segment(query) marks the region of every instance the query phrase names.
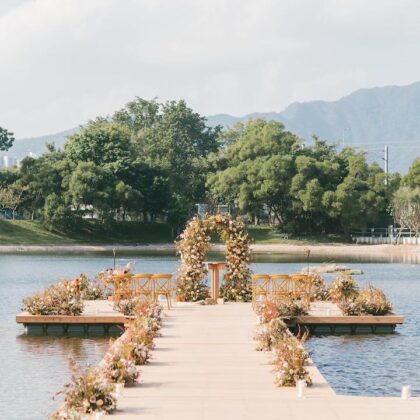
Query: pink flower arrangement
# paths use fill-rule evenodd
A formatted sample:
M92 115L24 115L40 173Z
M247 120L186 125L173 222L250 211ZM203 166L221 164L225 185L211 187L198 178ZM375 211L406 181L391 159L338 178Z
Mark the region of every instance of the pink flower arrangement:
M23 300L22 310L26 311L33 315L80 315L83 310L83 303L80 288L80 280L78 278L72 281L64 280L45 289L42 292L36 293L28 297Z
M96 368L89 367L83 372L78 369L72 358L69 363L72 374L72 381L64 386L64 390L58 394L64 394L64 403L61 408L52 414L50 418L54 420L63 419L73 420L82 417L81 415L94 413L98 411L102 411L110 413L116 409L116 399L114 393L114 385L107 381L100 375L100 371Z
M203 261L210 248L210 234L214 232L219 234L226 244L226 255L227 265L223 284L221 288L221 296L227 300L236 301L249 301L251 297L250 271L249 267L250 257L250 244L251 240L245 229L243 222L238 219L232 219L230 215L218 215L209 215L202 220L196 218L192 219L176 243L178 252L181 258L181 263L177 279L176 291L179 299L186 301L196 301L205 299L208 295L208 289L204 282L207 270Z
M295 386L298 380L304 380L310 386L312 383L309 373L305 367L305 364L309 356L308 352L304 348L302 344L306 339L305 335L300 341L296 336L291 335L289 331L284 331L277 343L275 350L275 356L273 361L275 376L275 384L280 387L285 386Z

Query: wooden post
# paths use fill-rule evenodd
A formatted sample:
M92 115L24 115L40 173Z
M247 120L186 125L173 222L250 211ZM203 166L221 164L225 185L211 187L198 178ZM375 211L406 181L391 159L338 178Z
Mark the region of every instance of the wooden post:
M219 296L219 271L223 269L224 268L226 264L223 262L208 262L208 269L211 270L211 298L216 301Z

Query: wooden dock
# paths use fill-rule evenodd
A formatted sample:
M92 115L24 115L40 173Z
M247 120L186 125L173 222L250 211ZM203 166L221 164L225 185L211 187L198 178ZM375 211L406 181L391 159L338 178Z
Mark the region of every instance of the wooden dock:
M172 310L166 312L163 322L162 335L156 339L156 348L149 363L142 367L141 384L123 390L123 395L118 402L118 409L111 418L118 420L211 420L222 419L260 420L299 419L322 420L419 420L420 398L405 400L395 397L375 397L337 396L313 363L308 368L313 379L313 386L306 388L304 398L297 398L296 387L277 388L274 384L273 367L270 363L271 353L255 351L255 343L252 338L255 333L256 317L250 304L236 303L204 306L177 302Z
M114 310L111 302L104 300L98 300L94 301L84 301L84 310L82 314L78 316L50 315L34 315L24 312L16 316L16 322L24 325L28 333L38 335L81 335L117 335L122 332L126 317L122 314Z

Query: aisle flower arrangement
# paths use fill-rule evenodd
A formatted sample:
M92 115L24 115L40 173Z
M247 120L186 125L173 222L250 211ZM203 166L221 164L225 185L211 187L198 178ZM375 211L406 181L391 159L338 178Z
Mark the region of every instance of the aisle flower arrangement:
M155 302L151 302L144 300L137 303L136 310L137 319L143 319L145 325L157 335L160 328L162 324L162 315L163 307L159 304Z
M257 306L256 311L258 318L258 324L257 331L253 339L257 341L256 350L261 351L272 351L275 355L273 362L275 375L275 384L278 386L295 386L297 380L304 379L308 385L312 385L312 381L308 372L305 366L309 357L308 353L304 348L303 344L307 337L307 333L300 339L290 333L283 319L290 316L294 316L304 313L305 309L300 302L296 303L292 298L291 300L278 303L267 301L262 303Z
M268 300L266 300L258 305L256 308L256 312L259 318L259 323L264 324L270 322L270 321L279 317L278 306L275 302Z
M133 360L136 366L143 365L147 363L150 357L150 347L146 343L141 341L137 341L131 336L127 336L126 340L122 342L123 352L129 355L128 357Z
M274 365L275 379L275 384L280 387L287 386L295 386L298 380L305 380L307 385L312 385L312 380L305 366L309 355L303 346L303 342L307 339L305 334L300 340L296 337L292 335L288 330L282 333L281 338L277 340L277 345L275 349Z
M223 284L221 288L221 296L230 301L249 301L251 297L250 271L249 267L250 257L250 244L251 240L245 229L243 222L237 219L232 219L230 215L218 215L209 215L203 219L193 218L187 225L176 244L178 253L181 259L181 265L178 271L176 290L178 299L185 301L199 301L208 297L208 290L204 281L207 271L204 260L210 248L211 233L217 233L226 244L226 255L227 265Z
M143 301L136 306L134 318L129 322L125 333L111 345L110 349L97 368L88 368L86 372L80 373L72 361L71 366L73 374L71 383L66 385L61 393L64 395L64 403L61 408L51 415L52 419L80 419L87 414L92 414L100 411L110 414L115 410L117 401L116 388L116 383L123 383L127 386L135 385L140 376L140 365L144 365L150 357L150 352L154 346L153 340L159 333L162 321L161 317L162 307L154 302Z
M98 368L89 367L83 372L78 369L74 361L70 359L70 368L72 372L72 381L64 386L64 390L60 393L64 395L64 405L49 417L53 420L65 419L72 420L77 419L82 417L82 415L89 414L100 411L111 413L116 409L116 398L114 392L114 385L109 382L102 377Z
M139 300L135 298L128 298L126 299L118 299L114 300L114 302L113 309L117 311L122 313L127 316L134 316L136 307L139 302Z
M104 368L101 373L110 383L123 383L127 386L134 386L140 375L140 371L138 367L125 346L119 346L118 349L114 349L114 351L110 352L105 356L104 363Z
M268 322L261 325L253 339L257 341L256 350L259 351L269 351L278 346L283 334L286 330L287 326L284 321L279 318L274 318Z
M80 286L80 279L78 278L71 281L67 280L63 280L56 284L52 285L40 292L23 299L22 306L22 310L26 311L33 315L80 315L83 310L83 304Z

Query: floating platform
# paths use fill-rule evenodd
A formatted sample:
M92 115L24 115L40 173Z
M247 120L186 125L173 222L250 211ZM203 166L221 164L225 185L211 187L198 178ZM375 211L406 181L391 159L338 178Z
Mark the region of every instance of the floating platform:
M30 335L48 335L59 336L64 335L89 336L120 335L128 318L113 309L111 302L102 300L85 301L84 312L79 316L32 315L24 312L16 316L17 323L23 324ZM310 311L308 315L290 318L285 321L292 332L308 330L313 335L348 334L375 334L392 333L397 325L403 324L404 318L398 315L374 316L343 316L339 308L333 302L312 302Z
M288 319L286 323L293 332L308 330L313 335L348 334L381 334L394 332L397 325L403 324L404 320L403 316L391 314L392 315L378 316L367 315L361 316L347 316L343 315L337 305L331 302L313 302L308 315L295 317Z
M82 314L78 316L50 315L34 315L24 312L16 316L16 322L24 325L28 334L33 335L51 335L55 336L60 335L87 335L91 336L118 335L122 332L127 318L122 314L114 310L110 302L103 300L97 300L93 301L84 301L84 310Z

